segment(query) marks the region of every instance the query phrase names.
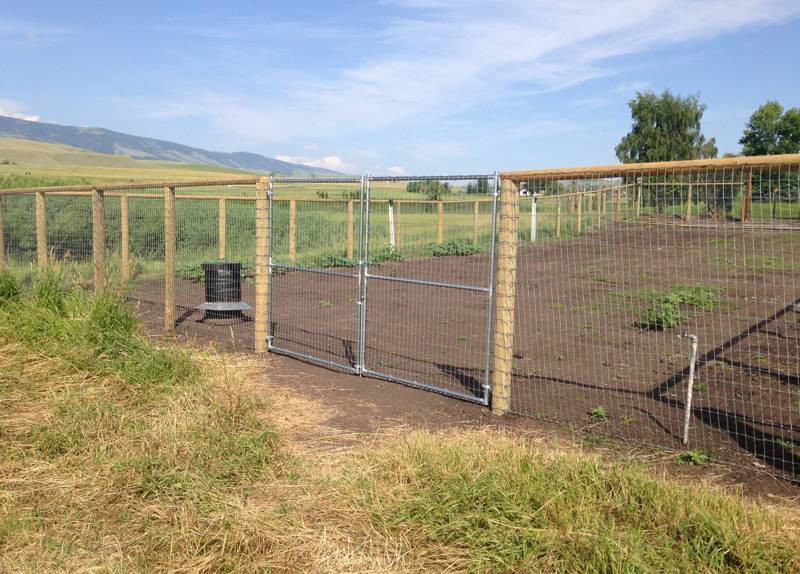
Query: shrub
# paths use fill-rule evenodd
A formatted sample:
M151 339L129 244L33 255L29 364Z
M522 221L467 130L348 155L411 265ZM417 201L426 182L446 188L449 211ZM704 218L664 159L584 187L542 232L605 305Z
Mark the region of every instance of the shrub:
M661 331L678 326L682 320L682 316L679 307L675 302L671 301L660 302L656 300L652 300L643 312L640 321L636 324L641 328L649 330L657 330Z

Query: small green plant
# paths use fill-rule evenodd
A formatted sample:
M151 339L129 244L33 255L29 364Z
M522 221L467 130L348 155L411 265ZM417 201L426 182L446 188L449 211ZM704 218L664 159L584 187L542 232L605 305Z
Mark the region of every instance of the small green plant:
M645 330L656 330L661 331L675 327L680 324L682 317L678 304L671 302L661 302L653 300L641 314L641 318L636 325Z
M703 392L707 391L709 387L707 383L696 383L694 386L694 390L697 392Z
M711 455L705 451L699 449L695 449L680 453L677 457L677 463L697 466L702 466L708 464L711 460Z
M375 264L393 261L402 261L403 257L400 252L391 248L378 250L370 254L369 258L370 264Z
M329 196L327 191L323 190L317 190L316 192L316 196L321 199L327 199Z
M608 414L606 410L603 406L598 406L593 409L590 414L591 418L596 421L601 422L608 420Z
M794 444L791 442L786 440L780 439L776 439L772 441L775 445L787 450L791 450L794 448Z
M351 267L355 266L356 262L342 255L326 254L313 263L312 265L324 268Z
M627 425L631 424L635 422L635 419L630 416L626 415L621 417L621 421L622 423Z
M481 246L465 239L455 239L449 240L441 244L432 245L429 249L430 255L434 257L453 256L467 256L482 252Z

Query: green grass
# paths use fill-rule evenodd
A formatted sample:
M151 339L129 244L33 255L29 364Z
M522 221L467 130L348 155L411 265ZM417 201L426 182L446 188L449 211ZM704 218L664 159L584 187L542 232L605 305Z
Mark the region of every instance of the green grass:
M796 572L800 565L793 540L782 537L778 520L736 498L707 489L656 479L634 465L606 466L590 458L559 453L549 454L517 439L495 440L491 447L471 435L457 439L422 434L402 441L400 448L373 457L376 470L363 480L364 504L371 514L375 529L407 538L410 548L424 549L431 559L465 572Z

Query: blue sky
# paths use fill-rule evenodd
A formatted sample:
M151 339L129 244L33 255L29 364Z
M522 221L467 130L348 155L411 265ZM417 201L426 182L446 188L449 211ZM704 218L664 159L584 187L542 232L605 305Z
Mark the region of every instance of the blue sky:
M64 124L101 127L223 151L248 151L355 173L366 171L378 174L479 172L615 162L613 148L631 124L626 102L639 90L669 88L679 94L698 93L707 106L704 133L717 138L720 152L739 151L738 140L748 115L764 101L775 98L788 107L800 105L800 72L795 58L800 48L800 3L796 0L637 0L633 1L447 0L402 0L378 2L79 2L0 2L0 113Z

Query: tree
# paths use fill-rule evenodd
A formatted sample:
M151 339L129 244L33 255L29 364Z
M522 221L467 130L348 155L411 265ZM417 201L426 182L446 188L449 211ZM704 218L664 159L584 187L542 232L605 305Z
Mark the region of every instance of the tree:
M633 124L630 132L623 137L616 149L616 155L622 163L648 162L715 158L718 152L714 137L707 140L701 132L701 119L706 108L695 95L684 97L674 95L666 89L660 96L650 92L638 92L636 97L629 102Z
M792 108L785 111L782 105L776 101L769 101L757 109L750 117L747 123L742 137L739 142L743 147L743 154L747 156L756 155L767 155L800 152L800 108Z

